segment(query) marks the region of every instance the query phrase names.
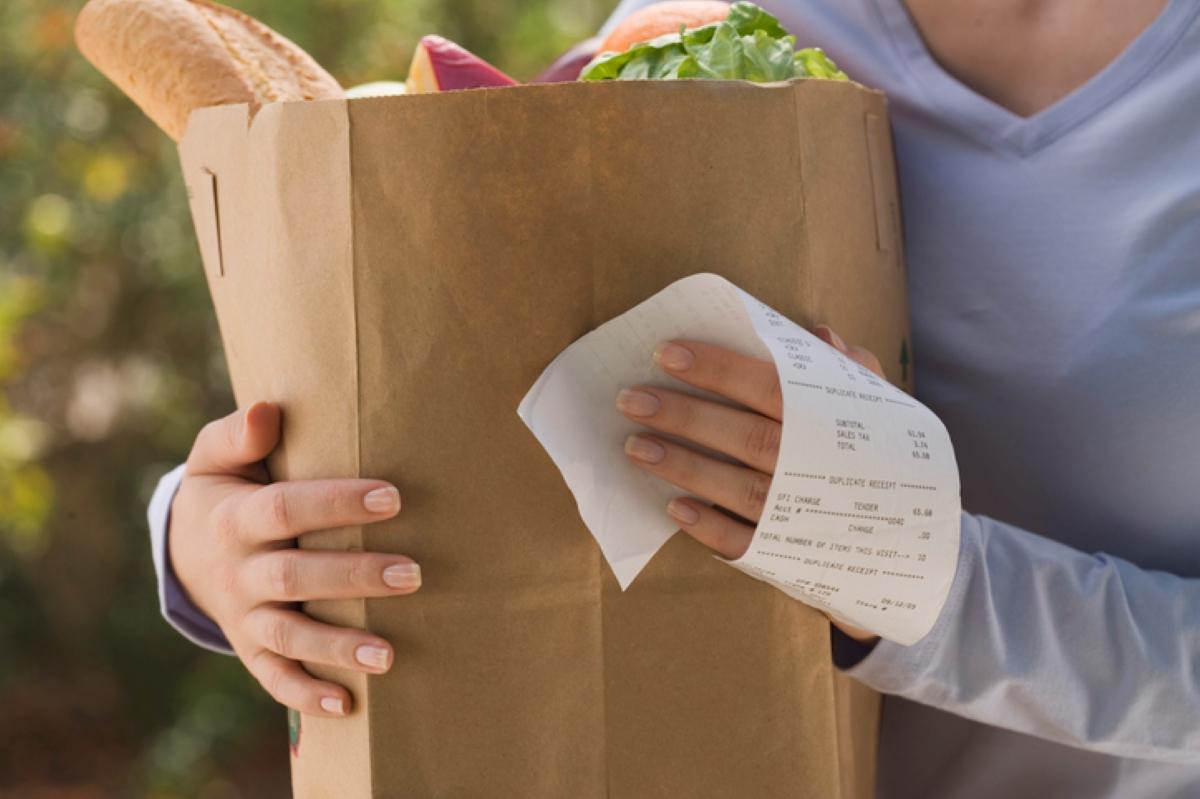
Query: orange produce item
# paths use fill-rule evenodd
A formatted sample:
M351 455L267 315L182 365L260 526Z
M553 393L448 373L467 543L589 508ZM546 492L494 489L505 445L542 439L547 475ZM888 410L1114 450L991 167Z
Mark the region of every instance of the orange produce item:
M619 24L601 45L600 52L623 52L634 44L650 40L665 34L679 32L681 26L688 29L699 27L726 19L730 8L728 3L715 0L670 0L651 5L632 14Z

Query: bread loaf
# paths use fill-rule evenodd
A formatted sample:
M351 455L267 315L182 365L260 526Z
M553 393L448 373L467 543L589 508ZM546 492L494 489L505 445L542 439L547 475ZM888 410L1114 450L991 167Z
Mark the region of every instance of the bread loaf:
M75 34L79 50L106 76L120 88L176 142L183 136L190 111L206 106L248 102L253 114L261 104L280 101L338 98L344 95L338 83L301 48L256 20L235 10L204 0L89 0L77 18Z

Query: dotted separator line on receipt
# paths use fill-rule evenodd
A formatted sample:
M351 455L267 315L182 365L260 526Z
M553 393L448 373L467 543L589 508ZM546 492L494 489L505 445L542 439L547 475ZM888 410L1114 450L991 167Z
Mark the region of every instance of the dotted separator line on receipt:
M799 561L803 561L810 558L803 558L803 557L768 551L765 551L758 554L761 554L779 558L789 559Z
M784 471L782 474L787 477L792 477L825 481L829 475L804 473L788 471ZM901 488L930 491L936 491L939 489L935 486L900 482L896 484Z
M805 508L805 512L842 517L885 522L903 526L905 520L900 517L886 517L874 515L852 513L809 508Z
M883 569L879 573L886 576L921 580L925 579L923 575L897 572L889 570ZM810 557L803 557L774 552L766 551L758 554L797 561L814 560ZM812 590L807 589L788 583L789 587L801 590ZM787 582L782 580L780 582Z
M821 385L789 379L786 382L790 385L805 387L818 390L823 390L827 387ZM917 408L918 406L912 403L884 397L884 401L893 404L908 408Z

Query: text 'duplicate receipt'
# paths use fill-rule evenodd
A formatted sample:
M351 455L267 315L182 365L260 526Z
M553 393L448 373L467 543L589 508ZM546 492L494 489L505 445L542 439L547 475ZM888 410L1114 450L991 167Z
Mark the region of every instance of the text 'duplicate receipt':
M931 629L948 595L957 563L961 511L958 472L948 432L933 412L720 276L700 273L680 280L574 342L549 365L523 399L517 411L561 471L586 524L624 590L678 528L664 510L668 501L684 492L628 463L623 448L627 436L644 428L621 415L613 404L620 389L642 384L702 394L656 369L650 356L658 342L679 338L699 340L775 362L779 374L784 407L780 452L765 508L747 553L728 564L844 621L901 644L913 644Z

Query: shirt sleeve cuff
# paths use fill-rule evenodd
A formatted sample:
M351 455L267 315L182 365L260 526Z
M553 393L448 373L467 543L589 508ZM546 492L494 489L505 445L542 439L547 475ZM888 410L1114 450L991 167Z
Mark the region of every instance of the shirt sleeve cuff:
M881 639L872 645L857 642L834 629L833 654L835 665L845 673L881 693L909 696L917 686L927 683L922 676L938 669L949 655L944 649L944 643L964 604L967 587L979 558L980 539L977 519L963 512L962 517L959 553L955 576L948 596L931 631L917 643L907 646Z
M233 654L233 649L217 624L195 606L178 580L168 556L168 537L171 506L183 478L185 466L181 464L161 478L152 497L148 511L152 553L157 579L161 613L171 626L191 642L208 650L225 654Z

